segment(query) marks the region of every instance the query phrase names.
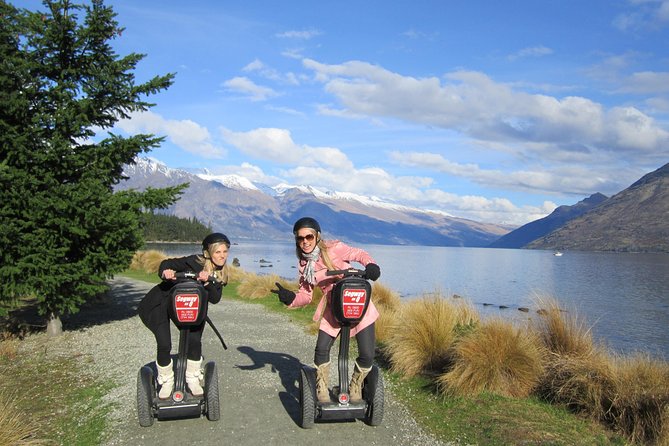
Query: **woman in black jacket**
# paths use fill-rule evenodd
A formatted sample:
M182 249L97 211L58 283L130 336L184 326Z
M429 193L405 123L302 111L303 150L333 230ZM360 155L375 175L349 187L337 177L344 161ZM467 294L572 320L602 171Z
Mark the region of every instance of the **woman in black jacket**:
M221 300L222 286L226 285L228 280L227 261L230 244L228 237L220 233L211 233L202 241L202 255L193 255L177 258L169 258L162 261L159 267L158 274L163 281L148 292L138 306L138 312L141 320L154 335L157 343L157 356L158 382L161 386L159 392L159 398L163 399L170 398L174 385L174 374L171 356L171 342L169 309L170 307L169 296L171 288L176 284L176 272L192 272L198 275L197 279L203 283L208 295L206 301L215 304ZM204 392L202 386L203 375L201 370L202 358L201 338L205 323L204 321L199 325L190 327L186 376L186 382L191 393L195 396L201 396ZM212 275L215 280L211 280Z

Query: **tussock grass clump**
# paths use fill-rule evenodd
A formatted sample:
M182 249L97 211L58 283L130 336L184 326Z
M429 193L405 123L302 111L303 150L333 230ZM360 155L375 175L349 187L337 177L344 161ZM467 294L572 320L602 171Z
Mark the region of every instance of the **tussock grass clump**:
M372 299L379 312L386 310L397 310L401 304L401 300L399 294L388 287L376 281L372 286Z
M449 350L457 334L457 329L462 320L463 311L461 305L455 305L438 295L432 296L427 296L413 300L402 306L397 314L396 321L392 328L384 348L390 360L392 369L408 377L416 376L422 373L441 372L449 361Z
M157 273L160 263L168 257L164 252L156 250L147 250L145 251L137 251L134 255L130 265L130 269L135 270L143 271L147 273Z
M399 294L381 283L375 282L372 288L372 299L380 314L375 323L375 328L376 338L378 342L383 343L388 339L396 323L397 313L401 304L401 300Z
M480 322L480 315L476 309L470 305L464 302L459 302L453 305L457 312L457 325L459 329L469 329L474 326L478 325Z
M542 376L544 351L540 340L532 334L513 326L510 322L499 319L492 319L484 323L457 341L453 347L453 368L438 378L439 388L445 393L463 396L474 396L486 391L509 397L527 397L535 387Z
M251 273L247 273L243 275L243 279L240 283L237 289L239 296L249 299L259 299L272 294L271 290L276 288L275 282L279 282L286 288L291 289L291 287L286 281L275 274L267 275L258 275Z
M15 399L4 391L0 393L0 445L24 446L37 445L44 445L49 444L45 441L34 438L36 434L37 430L36 422L29 418L27 414L17 409L14 403Z
M597 421L604 421L611 406L615 393L615 375L611 358L608 353L600 346L595 345L589 327L575 315L562 311L554 300L546 300L542 303L545 310L535 327L540 338L548 351L545 374L537 389L537 395L554 404L562 405L574 412L583 414Z
M248 273L240 267L233 266L229 261L227 265L228 273L228 282L241 282Z
M379 316L374 325L375 327L375 336L378 343L385 344L391 336L393 332L398 326L398 309L385 309L379 308Z
M668 445L669 441L669 364L651 358L646 354L638 354L628 357L614 358L615 394L610 411L607 415L610 425L621 432L631 441L635 443Z
M597 421L604 421L614 399L616 389L614 372L610 358L606 353L600 350L594 350L591 354L583 356L555 355L550 355L546 365L546 372L537 389L537 394L542 398L554 404L564 406L574 413L579 413Z
M585 357L594 354L596 349L590 329L586 324L584 320L582 320L575 314L568 313L562 310L554 299L544 298L539 298L539 305L543 310L536 326L539 335L547 349L552 353L556 355L565 355Z

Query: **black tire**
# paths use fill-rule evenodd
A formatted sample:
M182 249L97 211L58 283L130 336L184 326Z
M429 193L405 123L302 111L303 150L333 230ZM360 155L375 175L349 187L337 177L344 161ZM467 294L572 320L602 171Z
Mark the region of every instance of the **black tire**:
M155 395L154 372L149 366L143 366L139 371L137 379L137 413L140 426L144 427L148 427L152 425L154 421L152 406Z
M307 373L303 367L300 370L299 386L300 396L300 426L305 429L309 429L314 426L315 418L315 405L314 390L308 378Z
M205 386L204 390L205 394L205 408L207 419L211 421L218 421L220 417L219 391L217 370L215 362L208 362L205 366L204 374L205 380Z
M378 426L383 422L384 408L384 386L383 377L381 372L375 364L365 380L365 386L363 389L363 398L368 402L367 416L365 422L371 426Z

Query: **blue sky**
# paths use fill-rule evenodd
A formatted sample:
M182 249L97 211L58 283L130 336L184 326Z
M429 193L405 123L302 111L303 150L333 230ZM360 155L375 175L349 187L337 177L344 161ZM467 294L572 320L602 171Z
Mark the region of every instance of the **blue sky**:
M118 131L155 133L167 137L165 144L149 154L172 168L206 168L217 174L238 174L266 184L307 184L323 189L355 193L480 221L520 225L544 216L558 205L573 204L593 193L614 194L669 161L669 0L650 0L382 1L245 1L108 0L125 32L113 43L120 56L135 52L147 54L136 72L139 81L170 72L177 73L173 87L151 98L158 106L119 125ZM42 10L38 1L20 0L14 5Z

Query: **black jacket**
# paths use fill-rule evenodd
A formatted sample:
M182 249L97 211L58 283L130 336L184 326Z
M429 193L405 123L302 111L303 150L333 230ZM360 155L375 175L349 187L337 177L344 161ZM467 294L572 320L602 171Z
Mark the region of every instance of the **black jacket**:
M143 298L138 307L138 314L143 323L154 333L159 324L170 323L169 312L169 294L176 281L164 280L152 288ZM162 279L163 270L171 269L177 272L193 272L197 274L203 269L203 265L199 263L197 254L185 257L177 258L169 258L162 261L159 267L158 274ZM219 282L208 282L204 289L207 291L207 301L213 304L219 303L221 297L223 284ZM206 315L207 309L206 304L203 310Z

